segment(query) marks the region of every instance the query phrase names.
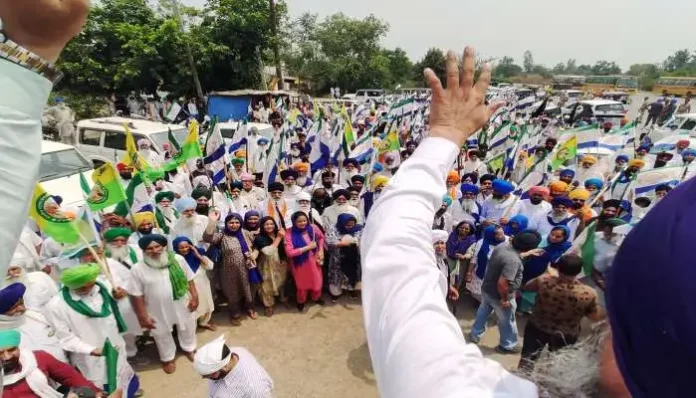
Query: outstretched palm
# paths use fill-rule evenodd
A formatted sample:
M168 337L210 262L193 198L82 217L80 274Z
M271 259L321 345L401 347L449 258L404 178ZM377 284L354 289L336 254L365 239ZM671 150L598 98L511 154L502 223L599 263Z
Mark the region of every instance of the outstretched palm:
M488 65L484 66L479 81L474 84L475 57L473 48L465 48L461 70L458 64L456 56L452 51L448 52L446 68L447 74L446 88L443 87L439 79L431 69L425 69L424 74L432 91L432 98L430 118L431 136L437 136L451 140L461 147L467 138L483 126L501 104L485 105L485 95L491 79L491 71Z

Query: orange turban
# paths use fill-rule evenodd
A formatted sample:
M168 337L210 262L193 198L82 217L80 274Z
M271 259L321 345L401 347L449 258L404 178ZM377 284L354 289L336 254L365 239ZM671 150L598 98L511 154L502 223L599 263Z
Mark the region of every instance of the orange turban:
M585 155L582 159L582 163L585 163L593 165L597 163L597 159L595 156L591 155Z
M452 170L448 173L447 178L447 182L453 183L457 183L460 181L460 177L458 172L456 170Z
M630 159L628 163L628 167L635 166L639 168L643 168L646 164L646 163L644 160L640 159Z
M310 167L308 163L300 162L293 164L292 168L296 171L299 172L309 172L309 169Z
M568 188L568 184L564 182L559 180L560 181L555 181L549 184L549 188L551 193L564 193L566 192Z

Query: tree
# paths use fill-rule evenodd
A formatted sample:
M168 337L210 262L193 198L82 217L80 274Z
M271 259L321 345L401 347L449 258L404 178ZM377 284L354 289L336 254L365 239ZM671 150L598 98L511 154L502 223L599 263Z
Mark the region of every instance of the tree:
M497 79L506 79L521 74L523 70L519 65L517 65L512 57L505 56L501 60L495 67L493 70L493 77Z
M641 89L646 90L652 90L652 87L659 77L661 73L660 68L655 64L635 64L630 66L627 72L628 75L634 76L638 77Z
M565 73L568 74L576 74L577 72L577 63L575 59L568 59L566 63L565 69Z
M665 71L669 72L673 72L677 70L687 68L696 61L696 58L692 56L691 52L687 48L682 50L676 51L674 55L669 56L664 62L664 67Z
M596 63L591 69L592 74L597 75L614 75L621 74L621 69L614 61L610 62L602 60Z
M524 54L523 64L525 72L528 73L532 73L535 65L534 62L533 56L531 52L532 51L527 50Z
M427 68L432 69L444 85L446 78L446 58L444 52L440 49L433 47L428 50L423 58L414 65L413 69L414 81L420 82L423 87L428 87L427 82L423 75L423 71Z
M552 68L551 72L555 74L564 74L566 69L566 65L562 62L557 64Z
M395 86L400 83L404 83L411 80L413 69L413 64L403 49L397 47L395 50L384 50L383 53L389 62L389 69L391 77L391 85Z

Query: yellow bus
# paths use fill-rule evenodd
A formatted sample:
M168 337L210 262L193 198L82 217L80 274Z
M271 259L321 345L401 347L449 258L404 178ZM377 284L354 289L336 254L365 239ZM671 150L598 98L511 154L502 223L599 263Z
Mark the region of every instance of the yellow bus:
M653 93L660 95L666 95L682 97L683 96L692 96L696 91L696 78L692 77L672 77L666 76L664 77L660 77L653 87Z
M583 91L589 92L595 95L599 95L605 91L615 91L617 90L626 92L630 94L638 93L638 81L636 77L632 76L614 75L616 76L588 76L585 81L585 83L582 88Z
M553 75L553 90L561 90L580 89L585 83L586 77L579 75Z

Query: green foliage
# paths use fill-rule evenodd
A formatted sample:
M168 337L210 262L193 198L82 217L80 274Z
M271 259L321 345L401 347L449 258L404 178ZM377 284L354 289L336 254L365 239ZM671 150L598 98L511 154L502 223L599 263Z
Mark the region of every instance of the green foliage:
M502 58L500 62L496 65L493 71L493 77L497 79L507 79L522 74L523 70L521 66L517 65L512 57L506 57L508 56Z
M661 74L660 68L655 64L635 64L630 66L627 72L628 75L634 76L638 77L640 89L644 90L651 91L653 86Z
M55 104L55 98L60 97L64 98L69 107L75 112L76 118L77 120L101 117L112 115L109 109L109 103L106 97L82 93L78 94L68 91L55 91L50 94L49 103L51 105Z
M446 58L444 52L440 49L432 47L428 50L422 59L413 66L413 77L414 81L418 82L421 87L428 87L424 77L423 72L426 68L432 69L444 85L446 80Z

